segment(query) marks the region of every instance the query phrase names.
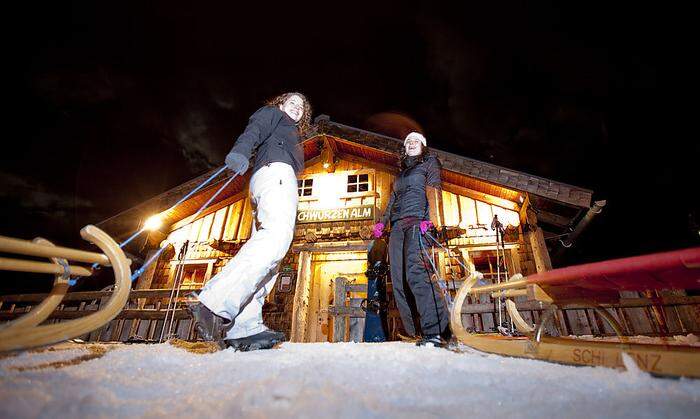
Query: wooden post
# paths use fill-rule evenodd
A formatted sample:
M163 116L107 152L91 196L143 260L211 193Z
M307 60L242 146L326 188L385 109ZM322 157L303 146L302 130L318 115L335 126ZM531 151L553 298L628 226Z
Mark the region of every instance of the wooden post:
M137 282L135 289L140 290L150 289L158 263L158 261L156 261L148 266L146 270L142 273ZM149 260L153 255L159 251L159 249L152 249L147 253L146 260ZM139 308L142 308L145 301L144 299L139 299Z
M146 270L142 274L137 281L135 289L138 290L150 289L155 274L158 261L156 261L148 266ZM139 321L133 321L128 336L136 336L138 329ZM143 309L146 303L146 298L138 298L137 309ZM149 260L160 249L152 249L147 253L146 260Z
M347 279L343 277L337 277L334 281L334 305L336 308L345 307L346 287ZM342 314L340 315L336 314L333 318L333 342L344 342L347 322L347 316Z
M303 342L307 327L308 310L311 287L311 263L312 253L308 251L300 251L299 256L297 278L293 304L292 322L290 336L290 342Z
M509 275L514 275L518 273L522 273L520 262L520 257L519 253L518 248L513 248L509 250L510 254L510 258L506 257L506 261L509 262Z
M531 228L527 235L528 241L531 247L537 273L547 271L552 269L551 259L547 249L542 230L537 225L537 218L533 211L528 211L528 218Z
M461 254L463 261L469 270L463 273L465 278L475 271L475 266L469 254L469 253L468 249L464 248L460 248L459 250Z

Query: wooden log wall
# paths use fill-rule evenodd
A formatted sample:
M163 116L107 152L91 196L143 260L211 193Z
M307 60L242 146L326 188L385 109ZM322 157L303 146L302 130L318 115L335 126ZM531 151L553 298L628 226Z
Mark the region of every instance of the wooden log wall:
M161 335L166 315L171 289L153 289L151 290L133 290L125 307L111 322L99 329L86 334L77 338L87 341L158 341ZM46 324L50 324L82 317L93 313L106 303L107 299L111 296L112 291L93 291L89 292L75 292L69 293L64 297L63 302L50 316ZM8 321L19 317L41 302L49 294L23 294L0 296L0 321ZM181 339L195 340L197 336L190 317L184 307L184 298L180 298L178 305L167 314L168 318L174 315L173 330L175 336Z

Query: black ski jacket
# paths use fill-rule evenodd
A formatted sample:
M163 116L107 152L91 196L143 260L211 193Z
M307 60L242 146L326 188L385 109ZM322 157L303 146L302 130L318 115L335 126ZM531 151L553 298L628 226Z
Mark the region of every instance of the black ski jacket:
M429 154L420 159L409 160L406 168L401 171L394 181L392 193L385 211L380 221L386 225L388 221L394 222L407 217L415 217L421 220L429 220L429 210L426 192L426 186L441 188L440 164L436 156Z
M304 160L299 133L294 121L285 113L276 106L264 106L256 111L250 118L246 129L237 139L231 151L243 155L250 159L255 152L255 160L252 173L256 172L260 167L273 162L282 162L291 165L297 174L304 169Z

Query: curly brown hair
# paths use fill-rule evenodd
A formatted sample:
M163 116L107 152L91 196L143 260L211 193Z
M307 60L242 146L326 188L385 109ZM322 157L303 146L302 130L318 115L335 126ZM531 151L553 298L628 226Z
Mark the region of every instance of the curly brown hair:
M307 99L302 93L294 92L288 92L277 96L267 101L266 105L279 107L281 105L289 98L295 95L300 97L303 101L304 105L303 114L301 118L297 123L297 125L300 135L304 135L310 130L311 126L311 118L312 108L309 101Z

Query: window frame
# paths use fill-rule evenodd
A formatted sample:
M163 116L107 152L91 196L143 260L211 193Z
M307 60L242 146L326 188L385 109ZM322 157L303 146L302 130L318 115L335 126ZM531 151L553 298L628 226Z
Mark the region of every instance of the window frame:
M299 199L305 198L306 199L312 198L314 195L313 182L314 184L314 176L303 176L297 179L297 190ZM310 195L304 195L303 192L308 189L310 191ZM310 186L307 186L306 183L308 181L312 182ZM301 182L301 185L298 184Z
M166 284L170 284L170 287L172 287L175 276L177 269L180 264L185 265L206 265L206 268L203 280L201 284L203 287L211 278L213 270L213 266L217 259L190 259L185 261L173 260L170 261L170 271L168 276L168 280ZM186 288L183 283L182 289L196 289L197 287L190 286ZM191 282L187 284L199 284Z
M346 172L345 192L339 197L342 199L369 196L374 196L376 191L375 190L375 169L358 169L356 170L351 170ZM350 176L358 176L357 181L353 184L358 186L358 190L360 185L359 178L362 175L367 175L367 190L365 191L347 192L348 186L351 185L349 181Z

